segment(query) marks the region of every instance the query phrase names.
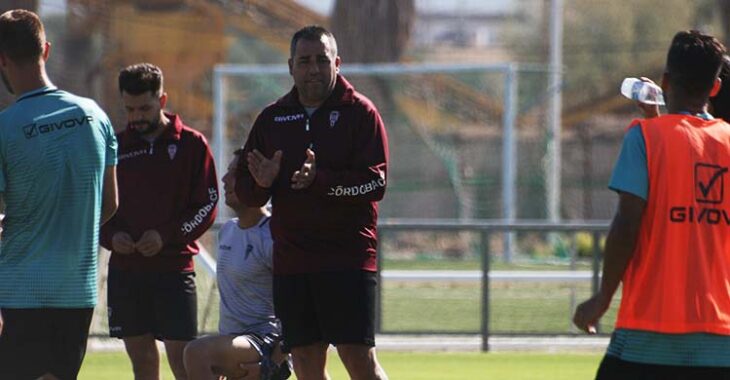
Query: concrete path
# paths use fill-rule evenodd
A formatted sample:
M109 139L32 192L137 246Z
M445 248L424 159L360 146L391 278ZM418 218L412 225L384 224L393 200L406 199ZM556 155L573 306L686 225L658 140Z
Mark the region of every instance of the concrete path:
M572 336L538 337L532 336L496 336L490 338L489 343L491 352L541 352L545 353L562 352L592 352L599 353L605 351L609 341L609 337ZM378 350L387 351L451 352L478 352L481 348L481 338L477 335L378 335L376 339ZM88 351L122 351L124 347L121 340L105 338L89 338Z

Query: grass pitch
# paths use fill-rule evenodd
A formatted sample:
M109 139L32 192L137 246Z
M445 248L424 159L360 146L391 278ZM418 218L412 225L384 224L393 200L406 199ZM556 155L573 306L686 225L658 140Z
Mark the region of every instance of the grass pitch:
M381 362L391 379L404 380L461 380L465 379L556 380L592 379L594 376L602 355L598 354L546 354L524 353L411 353L382 351L378 355ZM124 352L89 352L84 361L79 378L81 380L133 380L131 366ZM333 380L348 379L346 372L340 363L335 353L331 352L328 369ZM169 380L174 379L163 356L161 360L161 379Z

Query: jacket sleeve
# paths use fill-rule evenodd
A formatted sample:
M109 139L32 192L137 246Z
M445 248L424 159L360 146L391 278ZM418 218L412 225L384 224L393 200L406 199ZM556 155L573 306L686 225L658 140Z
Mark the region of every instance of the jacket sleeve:
M189 172L191 188L190 195L187 204L182 212L174 217L168 222L158 226L157 230L160 234L165 245L187 245L197 239L214 223L217 211L218 191L218 185L214 161L209 147L202 135L196 143L198 147L193 147L195 152L193 162Z
M333 170L325 168L317 167L315 180L310 188L313 193L338 201L351 203L380 201L384 197L387 181L388 142L384 125L380 116L376 109L371 108L365 115L362 123L355 137L352 165L348 170Z
M268 201L271 195L271 189L260 187L253 178L248 169L246 155L256 149L264 153L264 142L262 132L264 118L261 113L257 118L249 134L239 159L236 171L236 182L234 191L239 200L249 207L260 207L265 205Z

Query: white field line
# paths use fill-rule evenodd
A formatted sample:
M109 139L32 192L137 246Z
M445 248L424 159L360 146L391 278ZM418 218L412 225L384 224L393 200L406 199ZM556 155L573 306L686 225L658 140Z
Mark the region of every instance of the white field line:
M477 270L383 270L380 277L385 281L441 281L464 282L478 282L482 280L482 272ZM544 282L562 282L587 281L592 279L592 271L581 270L583 271L490 271L489 278L492 281Z
M490 352L589 352L593 353L605 351L609 341L609 337L581 336L561 336L549 337L521 336L494 336L489 339ZM481 337L477 335L392 335L388 334L375 337L378 350L397 351L447 352L478 352L481 348ZM110 351L124 351L123 341L112 338L90 338L88 344L88 350L93 352ZM164 351L164 346L159 342L159 349Z

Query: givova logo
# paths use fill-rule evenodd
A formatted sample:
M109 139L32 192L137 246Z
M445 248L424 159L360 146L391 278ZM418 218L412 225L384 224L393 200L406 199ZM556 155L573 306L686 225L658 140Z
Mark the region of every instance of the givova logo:
M670 208L669 218L672 223L686 223L709 224L711 225L722 224L730 225L730 216L727 210L721 208L717 208L724 200L724 175L728 172L728 168L713 164L703 163L696 163L694 167L694 188L695 200L702 207L686 206L676 206Z
M724 190L724 174L728 172L728 168L716 165L703 163L695 163L695 197L697 202L702 203L708 203L717 204L722 203Z
M22 127L26 138L29 139L38 135L38 133L35 122L34 123Z
M22 127L24 135L28 139L34 138L40 134L44 134L60 130L73 128L93 121L93 117L86 115L79 118L71 118L57 122L47 123L34 123L26 125Z

